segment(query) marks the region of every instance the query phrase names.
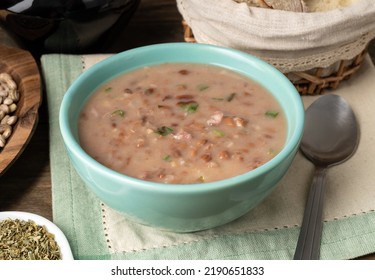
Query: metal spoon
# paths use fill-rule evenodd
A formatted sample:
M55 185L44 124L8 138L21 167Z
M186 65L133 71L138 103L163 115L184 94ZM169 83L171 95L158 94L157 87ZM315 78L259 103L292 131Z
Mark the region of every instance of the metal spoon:
M342 97L332 94L328 94L319 98L306 110L305 129L300 148L305 157L311 161L316 166L314 177L310 188L302 225L294 257L295 260L308 259L319 259L322 229L323 224L322 219L323 199L325 191L325 176L328 167L341 163L349 158L355 151L359 141L359 129L355 115L348 103Z

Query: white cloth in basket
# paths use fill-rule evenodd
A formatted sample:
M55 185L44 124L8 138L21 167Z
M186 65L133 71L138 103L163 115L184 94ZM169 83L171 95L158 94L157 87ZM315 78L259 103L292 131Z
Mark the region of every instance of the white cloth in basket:
M177 0L177 6L184 19L191 28L197 42L231 47L248 52L267 61L284 73L295 71L303 71L319 67L328 67L341 59L351 59L363 51L371 39L375 37L375 6L373 0L362 0L348 7L325 12L305 13L300 13L252 7L244 3L240 3L230 0Z

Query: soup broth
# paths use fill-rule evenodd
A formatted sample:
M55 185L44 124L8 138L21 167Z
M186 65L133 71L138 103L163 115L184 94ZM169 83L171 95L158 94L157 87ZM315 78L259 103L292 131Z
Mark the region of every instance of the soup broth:
M210 182L237 176L254 169L272 159L284 146L287 130L286 120L282 110L275 98L264 88L247 77L220 67L207 65L171 63L141 68L114 78L102 86L90 96L80 114L78 126L80 144L85 151L100 163L114 170L136 178L162 183L187 184Z

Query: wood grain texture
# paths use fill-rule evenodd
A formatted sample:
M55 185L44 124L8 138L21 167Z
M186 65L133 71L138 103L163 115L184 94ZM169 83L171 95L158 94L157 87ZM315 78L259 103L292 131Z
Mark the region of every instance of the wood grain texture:
M8 47L0 45L0 73L5 72L11 75L17 84L20 94L20 98L17 104L17 109L15 113L19 119L13 128L13 131L4 148L0 152L0 177L20 155L28 143L35 129L38 119L38 111L41 101L41 81L37 65L31 54L27 51L17 48Z

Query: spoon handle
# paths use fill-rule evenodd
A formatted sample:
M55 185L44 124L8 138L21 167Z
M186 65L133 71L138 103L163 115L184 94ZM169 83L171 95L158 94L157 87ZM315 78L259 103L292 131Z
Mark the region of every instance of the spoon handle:
M309 193L300 233L294 257L295 260L317 260L320 256L320 250L322 230L323 225L322 220L322 214L325 189L325 182L326 168L318 167L315 170L314 178L310 187Z

